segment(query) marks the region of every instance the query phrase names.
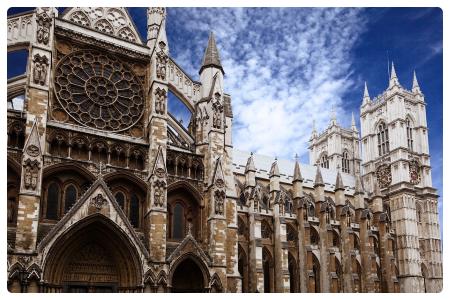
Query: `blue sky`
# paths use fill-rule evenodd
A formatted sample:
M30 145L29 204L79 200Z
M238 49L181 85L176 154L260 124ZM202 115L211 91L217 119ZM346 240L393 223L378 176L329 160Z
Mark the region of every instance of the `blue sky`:
M364 81L368 81L368 87L371 97L381 94L388 84L388 59L394 61L400 82L406 88L411 89L414 68L426 100L433 183L442 196L442 164L443 96L442 11L438 8L376 8L362 9L294 8L168 8L167 33L171 55L177 62L194 80L198 80L198 72L209 31L214 31L225 72L225 91L231 94L234 115L233 142L236 148L279 157L292 158L297 152L303 162L308 162L307 142L310 136L313 117L320 132L329 122L331 106L335 107L340 124L349 128L352 111L358 117L363 91ZM142 8L129 8L130 12L142 37L146 37L146 10ZM187 110L172 97L169 101L170 111L187 126ZM442 200L440 206L442 224Z

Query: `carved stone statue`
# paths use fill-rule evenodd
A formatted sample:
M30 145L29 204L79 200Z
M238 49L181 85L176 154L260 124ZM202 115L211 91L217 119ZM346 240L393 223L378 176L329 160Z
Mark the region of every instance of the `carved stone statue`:
M161 89L157 88L155 92L155 112L158 114L164 114L165 112L166 95L166 91L163 89Z
M36 189L38 184L39 168L39 164L37 160L33 161L32 162L29 158L25 163L24 170L24 187L27 189L35 190Z
M213 111L213 127L219 129L223 128L222 127L223 111L223 106L220 101L220 94L216 92L212 107Z
M161 50L156 54L156 74L158 79L165 80L166 78L167 63L169 58L165 52L165 46L166 46L164 42L159 42L159 46Z
M223 191L219 191L219 190L214 193L214 194L215 214L222 215L224 214L224 208L225 192Z
M37 29L37 33L36 35L38 43L40 43L46 45L49 43L50 29L51 25L52 27L51 19L47 14L45 11L36 16Z
M35 54L34 57L34 62L33 79L34 83L43 86L45 85L47 76L47 71L49 64L48 59L45 55Z
M158 180L154 182L154 202L155 206L158 206L163 207L164 205L164 196L166 184L164 181L162 181Z

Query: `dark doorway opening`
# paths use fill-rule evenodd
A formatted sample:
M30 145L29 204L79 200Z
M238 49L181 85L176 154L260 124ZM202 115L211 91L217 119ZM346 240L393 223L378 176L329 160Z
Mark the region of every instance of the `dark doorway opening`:
M204 286L203 273L199 267L194 261L190 259L186 259L178 265L173 275L172 280L172 292L178 293L180 292L199 293L205 291Z

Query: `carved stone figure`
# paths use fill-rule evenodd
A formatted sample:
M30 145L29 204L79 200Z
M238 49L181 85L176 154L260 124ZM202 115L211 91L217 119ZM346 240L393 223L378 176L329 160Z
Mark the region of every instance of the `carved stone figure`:
M223 111L223 106L220 101L220 94L216 92L212 107L213 111L213 127L219 129L223 128L222 127Z
M49 62L47 56L38 54L34 54L34 58L33 82L42 86L46 84L47 73L48 65L49 67Z
M388 187L391 183L392 181L392 177L390 165L383 164L378 167L376 171L377 180L380 188L384 188Z
M24 187L27 189L35 190L37 186L39 173L39 162L36 160L32 161L29 159L27 159L24 164Z
M161 49L156 55L156 74L158 79L165 80L166 78L166 73L167 63L169 58L165 52L165 43L161 41L159 44L160 49Z
M90 202L90 205L94 207L99 210L105 205L107 201L102 194L97 194L97 196L93 197Z
M161 89L157 88L155 92L155 112L158 114L164 114L165 112L166 95L166 91L163 89Z
M37 29L37 33L36 35L38 43L45 44L43 45L48 45L49 42L50 28L52 26L51 19L47 14L45 11L36 16Z
M224 207L225 193L226 192L217 190L214 194L215 213L215 214L219 215L223 215L224 213Z
M166 185L166 184L164 181L158 180L154 182L154 202L155 206L158 206L163 207L164 205L164 196Z

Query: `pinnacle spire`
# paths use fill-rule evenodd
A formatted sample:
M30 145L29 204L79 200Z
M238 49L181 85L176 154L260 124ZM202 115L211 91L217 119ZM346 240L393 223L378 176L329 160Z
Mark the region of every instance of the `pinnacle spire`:
M250 171L256 171L256 170L253 158L253 152L251 152L251 154L249 158L248 159L245 169L245 173L249 172Z
M355 177L355 191L354 195L360 194L364 194L364 189L363 189L360 176L357 174Z
M413 92L417 92L419 93L421 92L419 84L417 79L415 70L414 69L413 78L412 90Z
M314 187L315 187L319 185L324 185L324 184L321 172L319 165L317 165L316 172L315 180L314 183Z
M335 186L335 191L340 190L345 190L345 189L342 178L341 174L338 168L337 174Z
M395 85L400 85L399 83L395 69L394 62L392 62L391 69L391 71L389 83L389 88L393 87Z
M298 160L298 155L296 155L295 160L294 174L293 178L293 182L298 181L303 181Z
M315 123L315 119L313 119L312 124L312 130L311 137L314 138L317 134Z
M363 103L362 105L368 104L371 101L370 96L368 91L367 82L366 80L364 83L364 90L363 99Z
M270 171L269 177L278 176L279 178L280 174L278 166L277 159L276 157L275 160L272 164Z
M215 67L221 70L221 71L224 75L224 71L223 68L221 64L220 58L215 39L214 35L215 34L211 31L209 35L208 44L204 54L201 67L199 73L202 73L203 69L210 67Z
M353 131L357 131L355 117L354 118L354 113L352 112L351 128Z
M335 107L333 104L331 111L331 116L330 114L331 121L331 125L336 125L337 123L336 116L336 112Z

